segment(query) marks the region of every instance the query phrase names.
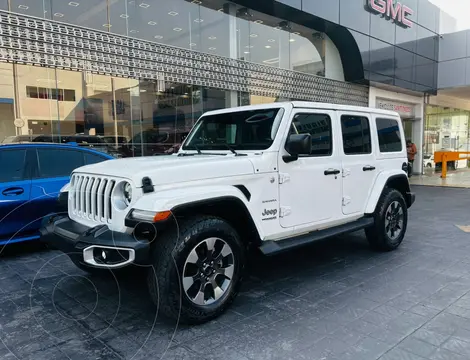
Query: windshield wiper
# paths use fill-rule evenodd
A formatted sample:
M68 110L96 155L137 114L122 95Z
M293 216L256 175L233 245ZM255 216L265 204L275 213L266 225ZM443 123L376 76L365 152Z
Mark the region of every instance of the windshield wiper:
M202 154L202 153L199 147L195 144L193 144L193 145L196 150L198 154Z
M216 144L212 144L215 146L222 145L224 146L236 156L246 156L246 154L240 154L235 151L233 147L228 144L227 142L222 142L224 143Z

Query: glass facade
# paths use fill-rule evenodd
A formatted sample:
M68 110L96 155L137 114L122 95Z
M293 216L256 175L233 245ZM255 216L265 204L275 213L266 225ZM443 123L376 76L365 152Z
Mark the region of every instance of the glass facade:
M447 107L427 105L426 110L426 118L424 140L424 157L429 159L433 155L435 151L445 150L450 151L470 151L469 125L470 115L470 111ZM467 160L460 160L458 167L467 167ZM425 167L431 168L435 164L431 162L426 162Z
M336 90L339 84L325 79L327 59L325 36L308 28L286 22L227 2L205 1L203 7L200 1L166 0L92 0L74 1L50 0L10 0L0 4L1 16L10 23L23 22L33 30L8 28L9 33L24 31L25 42L5 37L1 45L0 78L0 142L10 142L22 140L91 143L96 147L123 157L169 153L175 151L198 117L206 111L234 106L295 99L314 100L319 86L336 96L344 96ZM367 105L367 90L357 87L358 95L351 100L338 98L336 102ZM324 91L325 100L335 102L333 96ZM42 28L52 31L41 33Z

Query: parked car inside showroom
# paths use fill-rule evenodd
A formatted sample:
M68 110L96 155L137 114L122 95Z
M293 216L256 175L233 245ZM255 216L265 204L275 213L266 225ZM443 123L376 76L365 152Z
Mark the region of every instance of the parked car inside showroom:
M0 245L38 239L41 219L48 214L67 210L59 208L58 197L61 188L69 182L70 175L73 170L84 165L89 165L115 158L108 154L88 148L70 144L36 143L12 143L0 145Z

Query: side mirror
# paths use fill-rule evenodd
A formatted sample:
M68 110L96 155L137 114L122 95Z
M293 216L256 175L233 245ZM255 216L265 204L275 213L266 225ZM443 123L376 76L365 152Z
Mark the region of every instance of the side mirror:
M310 134L293 134L289 136L286 145L286 149L289 155L283 157L284 162L289 162L296 161L300 155L310 155L312 150L312 139Z

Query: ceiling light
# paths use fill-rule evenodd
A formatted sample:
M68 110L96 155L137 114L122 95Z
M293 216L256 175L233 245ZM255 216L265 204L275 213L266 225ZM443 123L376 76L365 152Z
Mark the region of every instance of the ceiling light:
M253 48L253 46L251 45L246 45L248 46L244 46L249 49Z
M214 47L211 47L208 49L212 51L215 50L217 49Z
M163 36L159 35L155 35L154 38L159 39L163 39Z
M128 32L132 33L137 33L140 31L136 30L133 29Z
M173 86L171 86L171 89L175 89L175 87Z
M254 23L259 24L263 24L263 21L261 20L257 20L255 21L254 22Z
M250 54L250 52L249 51L245 51L244 54Z
M277 56L276 58L265 60L263 60L263 63L270 64L275 64L279 62L279 58Z
M178 32L182 31L182 29L177 27L173 29L174 31Z
M255 38L259 36L256 34L250 34L250 37Z
M189 94L187 92L183 94L186 96Z
M168 15L173 16L177 16L178 14L178 12L172 11L168 12Z
M149 21L148 24L153 26L157 24L157 22L153 21Z
M195 19L194 22L199 23L203 22L205 20L201 19Z
M109 28L113 25L109 24L104 24L101 26Z
M141 88L140 93L144 93L148 91L146 89L142 89Z
M142 3L138 6L143 8L147 8L151 5L144 3Z
M23 10L27 10L29 7L30 6L23 5L19 5L18 8Z
M288 41L292 42L295 42L295 39L292 38Z
M269 39L268 42L275 42L275 39Z
M266 45L265 48L269 48L268 49L272 47L270 45Z
M207 38L210 40L214 40L217 38L215 36L211 36Z
M54 13L54 16L57 17L62 17L65 16L61 13Z
M129 16L125 14L121 14L120 17L124 19L130 18L129 17Z
M191 3L195 4L199 4L197 5L202 4L202 1L198 0L195 0L191 1Z
M69 2L68 5L71 6L75 7L79 6L79 3L77 2Z
M195 46L198 44L194 43L190 43L189 46Z

